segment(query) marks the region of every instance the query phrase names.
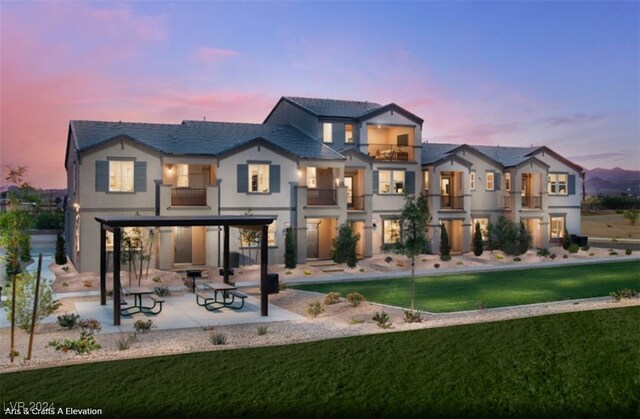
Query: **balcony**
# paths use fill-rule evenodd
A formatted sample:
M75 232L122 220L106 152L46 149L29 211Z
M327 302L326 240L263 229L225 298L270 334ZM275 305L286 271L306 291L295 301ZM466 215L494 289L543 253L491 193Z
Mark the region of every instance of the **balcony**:
M458 196L444 195L440 197L440 205L441 209L458 210L464 210L464 196Z
M193 188L177 187L171 189L171 206L207 206L207 190L204 188Z
M413 150L406 146L400 146L389 144L369 144L369 152L370 156L376 160L387 161L413 161L412 151Z
M334 189L325 189L309 188L307 191L307 205L337 205L337 191Z
M347 198L347 208L348 210L363 211L365 208L364 200L365 196L352 196ZM351 201L348 200L350 199Z
M540 196L535 196L530 195L526 196L522 196L521 199L521 205L523 209L541 209L542 207L542 197Z

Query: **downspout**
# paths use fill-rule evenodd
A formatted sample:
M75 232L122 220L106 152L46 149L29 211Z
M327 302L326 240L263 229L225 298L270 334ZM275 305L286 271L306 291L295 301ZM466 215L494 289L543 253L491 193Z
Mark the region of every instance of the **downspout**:
M218 193L218 202L217 215L221 215L221 185L222 181L221 179L217 179ZM217 266L220 267L220 262L221 256L220 252L221 236L221 229L219 225L218 227L218 235L217 239L218 257Z

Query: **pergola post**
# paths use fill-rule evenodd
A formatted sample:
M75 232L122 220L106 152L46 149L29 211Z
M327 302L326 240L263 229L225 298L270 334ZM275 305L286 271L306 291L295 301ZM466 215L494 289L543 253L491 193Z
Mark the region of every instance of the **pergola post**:
M229 278L230 258L229 249L230 245L229 232L230 230L229 225L224 225L223 228L224 228L223 261L223 281L225 284L229 284Z
M268 300L267 281L268 259L268 225L264 224L266 225L262 225L261 244L261 255L260 278L261 309L261 316L268 316Z
M107 267L106 258L106 231L104 225L101 225L100 232L100 305L106 305L106 265Z
M121 259L121 227L114 227L113 234L114 243L113 248L114 269L113 278L113 304L114 314L113 312L114 325L119 326L120 323L121 288L120 277Z

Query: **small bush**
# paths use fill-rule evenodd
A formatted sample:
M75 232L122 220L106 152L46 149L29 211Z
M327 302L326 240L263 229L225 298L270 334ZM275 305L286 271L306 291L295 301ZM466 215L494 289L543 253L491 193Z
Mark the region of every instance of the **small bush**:
M377 324L380 328L387 329L391 327L392 325L389 321L389 317L387 313L383 310L382 312L376 312L374 316L372 318Z
M292 272L290 271L285 271L285 275L292 275Z
M209 339L212 344L216 346L221 345L225 345L227 342L227 337L225 334L219 333L215 333L210 335Z
M497 254L495 255L497 256L495 256L497 260L501 260L504 259L504 256Z
M257 334L260 336L267 334L268 328L268 326L266 325L259 325L257 328Z
M92 335L96 332L101 331L101 325L99 321L95 319L83 319L76 322L81 329L81 333L87 335Z
M304 275L309 276L312 274L312 271L308 269L304 269Z
M476 303L476 309L480 311L484 311L486 308L485 304L481 301L480 301Z
M69 273L70 271L70 267L68 266L64 266L61 268L65 273Z
M451 260L451 256L449 255L441 255L440 258L441 261L449 261Z
M154 290L155 294L160 297L165 297L170 295L171 293L169 288L167 287L155 287Z
M397 261L396 264L397 267L404 267L404 263L400 261Z
M589 253L589 256L595 256L595 253Z
M153 324L153 320L149 319L150 320L139 320L135 321L134 326L134 328L138 333L145 334L152 328L155 328L155 325Z
M563 259L568 259L568 255L566 254L564 254L563 257Z
M55 261L57 265L64 265L68 262L65 251L65 243L64 239L60 233L58 233L57 237L55 255Z
M93 281L89 280L83 280L82 282L84 287L90 288L93 287Z
M610 293L610 295L614 301L619 301L623 298L634 298L638 296L638 291L634 289L633 289L624 288L617 291L614 291Z
M537 252L537 256L541 257L545 257L545 258L550 256L550 252L548 248L539 248Z
M628 248L625 250L625 255L630 255L632 254L632 250Z
M569 247L568 251L573 254L578 253L580 246L576 243L572 243Z
M384 260L387 263L391 263L393 260L391 256L386 256Z
M321 301L315 301L311 303L309 303L309 304L306 311L310 318L315 318L324 312L324 307Z
M405 323L423 322L422 321L422 315L421 311L417 310L404 310L404 319Z
M341 294L337 292L330 292L325 296L324 303L326 305L330 305L335 304L340 302L340 300Z
M456 264L457 266L461 266L465 264L461 261L460 261L456 262Z
M160 276L157 276L153 278L152 279L153 282L158 284L162 283L162 280Z
M441 265L439 263L435 263L434 266L434 268L438 269L438 267L439 269Z
M552 259L552 260L556 258L558 256L554 253L553 252L550 256L549 255L550 259Z
M116 343L116 348L121 351L129 349L133 343L137 341L137 336L134 332L134 334L127 336L128 337L122 336Z
M609 228L613 228L613 226L609 224L607 224L608 229Z
M73 313L64 313L64 314L57 316L57 322L62 328L66 328L70 330L74 328L75 327L80 316Z
M62 286L67 287L69 286L68 282L64 281L62 284Z
M420 262L426 262L429 260L425 258L424 258L420 260L422 261Z
M70 340L66 339L62 342L56 340L49 342L49 346L55 346L55 349L59 351L66 352L72 351L78 354L86 354L90 353L94 350L100 349L101 347L94 339L93 335L89 334L81 333L80 339L74 340Z
M283 291L287 289L287 284L283 281L279 281L278 283L279 291Z
M610 251L609 254L611 256L616 256L619 254L615 251Z
M361 268L360 267L359 272L364 273L365 272L365 268Z
M364 300L365 302L365 297L361 294L357 292L353 292L348 294L347 294L346 298L352 307L356 307L362 303Z
M590 250L590 246L588 245L586 246L581 247L581 250L584 251L588 251Z
M348 324L353 325L360 324L364 323L365 320L363 319L359 319L352 317L348 322Z
M520 262L522 259L520 257L516 257L512 259L514 260L512 261L516 262Z

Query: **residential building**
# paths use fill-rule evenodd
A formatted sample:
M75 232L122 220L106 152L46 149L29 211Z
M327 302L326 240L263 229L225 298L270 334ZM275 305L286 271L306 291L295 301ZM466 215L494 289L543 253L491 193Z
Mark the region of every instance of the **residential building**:
M69 255L80 271L98 271L98 224L93 218L98 215L240 215L248 213L276 217L269 231L269 261L282 264L284 257L284 229L291 226L296 232L298 262L328 258L339 225L349 221L360 236L356 253L365 258L380 251L380 245L398 240L400 231L397 221L406 194L426 192L433 217L429 233L433 250L437 252L440 223L449 224L455 251L468 251L474 219L483 223L496 220L500 214L526 222L540 246L557 236L557 229L566 225L571 233L579 233L579 195L582 169L546 148L485 147L422 143L422 119L396 104L290 97L282 97L262 124L191 121L174 124L70 121L65 167L68 173L67 239ZM219 266L222 262L220 253L223 233L217 228L162 228L142 232L153 251L151 265L163 269L195 265ZM255 244L250 235L232 228L230 242L233 250L250 261L256 258Z

